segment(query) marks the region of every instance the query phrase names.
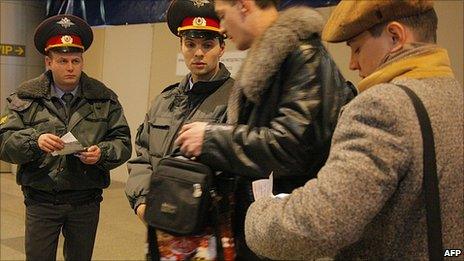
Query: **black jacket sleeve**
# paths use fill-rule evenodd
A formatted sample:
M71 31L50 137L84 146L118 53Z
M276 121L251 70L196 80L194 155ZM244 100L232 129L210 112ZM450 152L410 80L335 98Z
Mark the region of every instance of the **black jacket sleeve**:
M279 89L280 97L275 104L276 108L272 108L260 105L253 105L257 107L266 108L277 111L272 116L268 124L263 124L259 127L255 127L251 124L227 125L209 124L206 131L200 160L205 163L215 168L254 178L260 178L267 177L272 170L275 177L290 175L307 175L308 170L324 161L327 153L320 150L328 150L332 129L327 136L321 114L322 106L322 95L321 86L327 83L321 83L321 59L325 59L319 48L314 48L309 44L307 48L302 47L290 55L282 66L280 71L272 79L270 88ZM262 103L268 102L263 98Z

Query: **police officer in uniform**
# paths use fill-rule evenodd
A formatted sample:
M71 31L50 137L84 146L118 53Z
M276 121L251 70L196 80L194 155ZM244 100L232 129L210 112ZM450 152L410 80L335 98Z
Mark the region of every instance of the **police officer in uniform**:
M0 159L18 165L17 182L21 187L25 197L26 212L25 251L27 260L55 260L59 234L64 235L64 259L69 260L91 260L102 198L102 189L108 187L110 183L109 171L125 162L131 155L130 131L116 94L99 81L89 77L83 71L83 52L89 48L93 39L92 30L85 21L72 15L57 15L44 20L36 29L34 39L37 50L44 55L47 71L38 77L21 84L14 93L7 98L7 110L0 123ZM62 138L65 134L74 136L83 147L73 150Z
M136 139L136 147L137 157L132 159L128 162L129 176L126 187L126 193L131 206L143 222L145 210L145 200L149 187L150 178L160 159L174 152L176 148L174 142L183 124L191 121L225 122L227 101L233 82L229 72L219 60L223 54L225 46L224 37L220 32L219 21L214 11L214 7L211 1L203 0L176 0L171 3L167 13L167 23L172 33L180 39L180 48L189 72L180 83L176 83L164 89L161 94L154 99L144 121L139 127ZM161 258L187 258L186 256L174 255L172 249L164 243L169 235L163 235L158 231L158 243L160 250ZM194 257L210 260L211 256L203 255L197 251Z

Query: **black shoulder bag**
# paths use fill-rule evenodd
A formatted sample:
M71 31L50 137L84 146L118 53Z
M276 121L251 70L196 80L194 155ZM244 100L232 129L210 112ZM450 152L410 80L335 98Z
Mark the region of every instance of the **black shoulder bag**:
M212 197L214 172L207 166L199 162L179 157L166 157L161 159L150 182L150 190L147 196L147 207L145 213L145 220L149 225L174 235L182 236L195 234L201 231L204 227L205 220L211 207Z
M207 217L210 216L213 228L216 235L216 244L217 260L223 260L223 250L220 237L218 208L216 205L216 193L214 185L214 172L207 166L201 163L182 157L175 157L169 156L161 159L154 173L151 177L150 188L146 201L147 206L144 217L148 225L148 240L149 252L146 260L160 260L160 256L156 234L157 229L179 236L188 235L193 235L201 231L205 228Z
M399 85L397 86L405 91L412 101L417 115L418 115L419 123L421 128L423 144L423 191L425 195L426 205L426 213L429 260L443 260L443 251L442 228L439 193L437 170L436 161L435 147L432 128L428 114L423 104L420 99L412 90L405 86Z

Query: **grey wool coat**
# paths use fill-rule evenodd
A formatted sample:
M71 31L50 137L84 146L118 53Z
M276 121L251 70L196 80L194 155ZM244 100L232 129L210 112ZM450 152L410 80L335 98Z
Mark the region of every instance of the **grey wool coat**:
M444 249L462 249L464 245L464 179L463 156L463 89L455 79L442 77L417 80L408 78L397 79L389 83L374 86L357 96L343 111L333 137L331 150L327 163L320 171L317 179L310 180L304 187L294 190L292 194L282 199L266 198L257 201L248 209L245 227L247 244L255 252L272 259L311 260L321 257L335 257L342 260L362 259L377 260L422 260L428 258L424 193L422 189L423 165L422 155L423 147L418 119L410 99L396 84L408 86L421 98L430 117L434 134L440 195Z

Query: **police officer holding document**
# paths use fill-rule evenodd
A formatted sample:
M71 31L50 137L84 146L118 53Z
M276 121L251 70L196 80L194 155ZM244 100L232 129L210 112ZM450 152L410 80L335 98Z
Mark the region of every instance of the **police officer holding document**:
M91 45L93 36L90 26L83 20L72 15L57 15L47 19L40 24L35 31L34 40L37 50L45 56L46 72L34 79L24 82L7 99L6 114L2 115L0 122L0 159L18 165L17 182L21 187L24 194L26 208L25 251L27 260L55 260L60 232L64 237L64 260L90 260L92 256L102 198L102 189L110 185L110 170L124 163L131 155L130 131L116 94L101 82L88 76L82 71L84 63L83 54Z

